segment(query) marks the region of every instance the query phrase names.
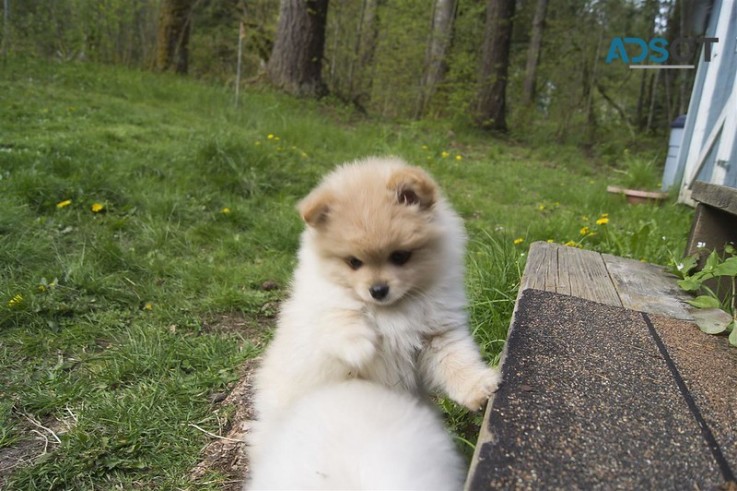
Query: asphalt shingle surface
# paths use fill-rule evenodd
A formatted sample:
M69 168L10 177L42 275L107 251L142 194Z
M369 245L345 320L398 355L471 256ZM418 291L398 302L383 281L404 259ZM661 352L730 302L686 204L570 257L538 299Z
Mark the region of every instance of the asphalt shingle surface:
M469 490L502 489L717 489L725 483L724 463L719 461L674 375L674 365L668 366L667 356L656 344L649 318L638 312L553 293L529 289L521 295L507 344L507 354L503 367L504 380L487 415L488 440L478 450L478 462L468 484Z

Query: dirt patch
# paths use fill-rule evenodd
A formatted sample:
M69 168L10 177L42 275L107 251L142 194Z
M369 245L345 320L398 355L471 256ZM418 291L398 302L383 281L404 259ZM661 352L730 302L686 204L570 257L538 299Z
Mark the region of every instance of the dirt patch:
M202 452L203 458L191 472L189 477L195 482L207 476L211 470L227 477L222 488L227 491L233 491L242 489L244 479L248 469L245 440L253 414L252 399L253 375L261 359L252 359L244 364L239 381L221 402L217 403L216 414L228 414L231 409L236 410L223 418L220 435L214 436L212 442L208 444Z
M248 315L241 312L230 312L211 316L203 320L202 325L204 332L213 333L236 333L240 335L245 339L255 344L261 344L266 338L266 336L274 326L276 316L279 306L278 302L267 302L261 308L257 315L252 314Z
M191 470L190 477L195 483L212 477L213 472L225 478L222 489L226 491L242 490L248 468L245 439L254 415L252 402L253 392L253 378L261 358L256 358L248 361L241 367L239 381L228 393L216 394L212 399L215 414L220 422L220 429L217 435L211 435L212 441L202 450L202 460ZM259 315L251 316L236 312L217 315L205 320L204 329L210 332L237 333L254 345L264 345L268 342L269 334L274 326L278 302L268 302L261 309Z
M20 440L9 446L0 449L0 489L2 489L12 473L19 468L31 464L40 457L55 450L60 442L59 436L69 431L76 423L76 418L70 410L69 417L60 420L52 418L40 421L33 416L25 413L20 414L21 424L20 433L24 436Z

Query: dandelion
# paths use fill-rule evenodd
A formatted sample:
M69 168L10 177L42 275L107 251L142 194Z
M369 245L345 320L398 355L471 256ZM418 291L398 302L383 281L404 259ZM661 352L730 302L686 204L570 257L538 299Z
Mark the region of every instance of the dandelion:
M148 311L152 311L153 309L153 304L150 302L146 302L143 307L144 310Z
M15 307L19 305L23 302L23 297L21 294L17 294L11 298L8 302L7 304L8 308L12 308Z
M518 245L524 242L524 238L520 237L515 239L514 239L513 243L515 244L513 245Z
M460 161L464 158L460 155L456 155L455 158L456 161Z
M445 151L441 152L441 158L446 158L450 156L449 152Z
M555 241L552 239L547 239L546 243L547 242L548 243L552 243Z
M588 235L590 231L588 226L585 226L580 229L580 235L584 236Z
M544 204L538 204L537 206L537 210L543 212L546 208Z
M578 245L577 242L573 241L574 240L569 240L563 245L571 247L576 247Z
M269 140L273 140L275 137L275 135L270 133L267 135L267 139Z
M55 204L58 209L60 209L64 208L72 204L72 200L68 199Z
M227 207L225 207L221 209L221 213L225 215L227 215L231 213L231 209Z
M105 208L104 204L98 203L96 202L91 205L91 211L94 213L99 213L105 210Z
M605 225L609 223L609 218L606 216L602 215L599 219L596 220L596 224L599 225Z

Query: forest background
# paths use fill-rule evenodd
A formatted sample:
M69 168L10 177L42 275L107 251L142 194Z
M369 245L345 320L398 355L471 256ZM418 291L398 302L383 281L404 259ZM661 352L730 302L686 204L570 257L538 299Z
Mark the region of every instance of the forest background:
M648 148L664 156L665 139L671 120L686 111L695 70L631 70L623 63L605 63L612 38L626 36L674 39L689 35L689 3L684 0L405 0L284 0L281 9L304 9L317 21L319 51L309 55L317 65L318 88L290 90L301 95L331 97L369 116L390 119L446 119L458 127L473 126L510 134L516 140L531 144L555 142L580 146L605 163L618 165L626 148ZM168 70L234 86L240 64L240 85L258 86L270 80L281 86L270 62L279 33L280 2L271 0L29 0L4 0L2 50L67 60L85 60L145 69ZM298 32L293 23L288 31ZM652 136L659 137L653 148Z

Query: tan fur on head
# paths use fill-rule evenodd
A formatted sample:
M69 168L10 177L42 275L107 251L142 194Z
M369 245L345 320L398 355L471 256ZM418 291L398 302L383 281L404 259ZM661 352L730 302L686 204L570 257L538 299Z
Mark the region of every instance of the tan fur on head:
M322 257L324 270L335 282L355 291L361 300L374 302L368 291L374 285L387 284L390 294L379 303L389 304L411 291L423 290L429 280L435 277L438 242L442 232L435 220L434 206L440 198L438 189L431 177L420 168L410 166L398 159L373 158L342 166L332 173L297 206L302 217L312 231L311 239ZM411 257L406 264L398 265L392 259L393 253L409 253ZM348 263L356 258L361 264L360 268L351 268Z
M297 207L301 217L307 224L313 227L317 227L326 221L330 210L330 205L332 198L331 193L321 187L319 187L312 192L302 200L300 202Z
M419 204L420 208L425 209L429 208L434 205L437 199L437 186L427 173L421 169L416 167L404 167L395 171L387 183L389 188L395 190L399 202L408 205Z

